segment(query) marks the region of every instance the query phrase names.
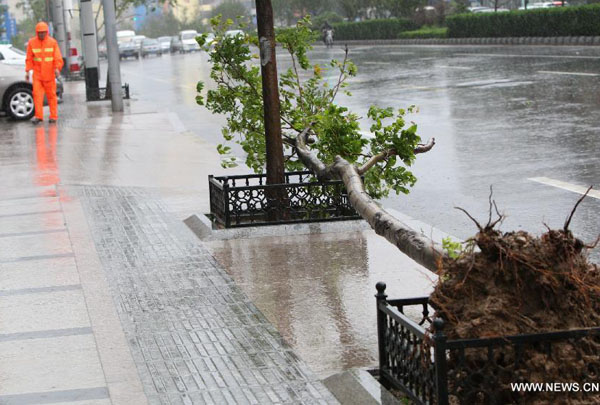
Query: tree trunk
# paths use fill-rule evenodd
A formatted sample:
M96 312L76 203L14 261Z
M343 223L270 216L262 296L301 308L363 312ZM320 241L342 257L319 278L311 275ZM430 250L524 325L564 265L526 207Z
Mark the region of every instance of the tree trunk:
M271 0L256 0L257 22L260 51L262 82L262 89L264 104L264 114L266 145L266 158L267 184L282 184L284 180L284 166L283 145L281 132L280 107L275 48L275 36L273 24L273 13Z
M367 221L377 234L383 236L409 257L431 271L436 272L438 267L438 261L446 255L441 246L422 233L413 229L387 212L366 193L359 172L356 167L338 155L334 164L327 166L311 153L307 146L308 140L308 129L299 134L296 140L296 147L299 157L303 164L321 179L338 179L343 181L347 189L350 203L361 217Z

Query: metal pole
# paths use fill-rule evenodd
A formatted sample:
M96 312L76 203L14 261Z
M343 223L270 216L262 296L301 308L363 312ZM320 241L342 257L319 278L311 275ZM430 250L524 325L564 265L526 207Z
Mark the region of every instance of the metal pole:
M85 62L85 69L86 95L87 100L91 100L98 97L99 79L98 68L99 62L97 46L97 35L94 16L92 0L80 0L80 10L83 54Z
M68 0L63 0L63 16L65 36L65 46L66 50L64 68L63 66L63 71L67 75L71 75L70 65L71 67L71 31L71 26L70 17L71 15L69 11L72 7L72 2Z
M266 144L266 160L267 184L284 184L284 169L283 146L281 133L280 110L275 47L275 36L273 22L273 12L271 0L256 0L257 22L260 51L264 113Z
M446 345L447 337L443 332L444 324L443 319L437 318L433 320L434 332L434 359L436 379L436 387L437 405L448 405L448 391L447 374L446 351Z
M112 112L123 112L123 99L121 89L121 79L119 59L119 53L116 34L116 22L114 0L103 0L103 5L107 48L108 64L108 74L110 82L111 100Z
M64 18L63 7L63 0L53 0L53 11L54 33L55 39L57 40L61 54L68 62L68 57L66 45L65 30ZM63 75L68 67L68 63L65 63L63 69Z

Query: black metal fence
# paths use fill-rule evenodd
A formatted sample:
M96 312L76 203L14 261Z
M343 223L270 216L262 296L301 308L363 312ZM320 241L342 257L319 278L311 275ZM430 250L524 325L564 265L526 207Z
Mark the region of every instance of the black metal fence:
M361 218L350 205L343 181L317 181L311 173L307 171L285 173L285 184L266 185L266 174L227 176L219 177L209 176L210 210L217 224L226 228L290 223L357 219Z
M89 87L91 88L86 88L86 97L87 101L101 101L110 100L110 92L108 92L106 87L95 88ZM122 87L122 94L124 99L130 99L130 95L129 84L124 84Z
M521 403L518 392L508 392L499 381L509 373L519 383L515 370L524 366L523 351L534 349L541 356L552 357L554 343L578 345L584 337L600 338L600 327L546 333L528 334L491 338L448 340L443 331L444 323L441 319L431 319L428 297L388 300L385 292L386 284L380 281L376 286L379 363L379 370L382 383L402 391L416 404L491 404ZM432 325L434 332L432 336L425 330ZM416 313L420 316L420 321L414 321ZM404 313L410 311L411 318Z

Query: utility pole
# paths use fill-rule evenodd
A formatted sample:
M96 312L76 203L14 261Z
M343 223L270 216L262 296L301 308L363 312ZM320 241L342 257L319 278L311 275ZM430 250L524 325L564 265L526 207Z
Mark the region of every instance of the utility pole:
M98 69L99 61L97 45L97 35L92 0L80 0L80 15L82 38L82 46L85 63L85 68L86 98L90 100L95 98L94 95L98 94L99 82L99 74Z
M257 23L260 51L262 83L266 145L266 158L267 184L284 184L284 168L283 145L281 131L280 108L276 60L273 12L271 0L256 0Z
M61 54L68 62L68 56L69 58L66 42L65 32L63 0L53 0L53 21L54 35L58 43ZM65 63L63 67L63 73L65 76L68 71L68 63Z
M102 0L103 2L104 17L105 21L105 32L107 47L108 64L109 88L106 90L111 92L111 104L113 112L123 112L123 99L121 87L121 79L119 59L119 53L116 34L116 21L114 0Z

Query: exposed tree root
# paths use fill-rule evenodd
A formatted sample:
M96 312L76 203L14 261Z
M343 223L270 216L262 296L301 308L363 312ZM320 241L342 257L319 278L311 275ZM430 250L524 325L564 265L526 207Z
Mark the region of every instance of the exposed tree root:
M549 230L538 238L523 231L503 233L493 228L503 219L490 196L490 213L488 222L484 227L467 213L480 230L470 242L481 250L467 249L456 259L445 257L441 262L439 281L431 297L432 304L446 323L445 331L449 339L478 338L556 331L600 326L600 272L597 266L588 260L587 249L595 245L586 245L572 234L568 228L577 207L583 198L578 201L561 230ZM583 392L583 382L600 382L600 342L598 338L588 337L577 341L553 344L547 347L528 346L521 355L519 364L514 365L516 353L510 349L495 351L493 366L489 364L486 350L465 351L465 359L472 372L466 373L459 370L457 358L451 357L449 361L451 387L462 387L456 401L465 404L486 403L583 404L600 403L600 392ZM575 382L580 384L580 392L558 393L535 393L513 392L509 383L520 382ZM482 393L469 393L464 384L475 374L482 376L481 385L488 379L498 379L500 396L496 398L485 397ZM492 205L500 218L492 222Z

